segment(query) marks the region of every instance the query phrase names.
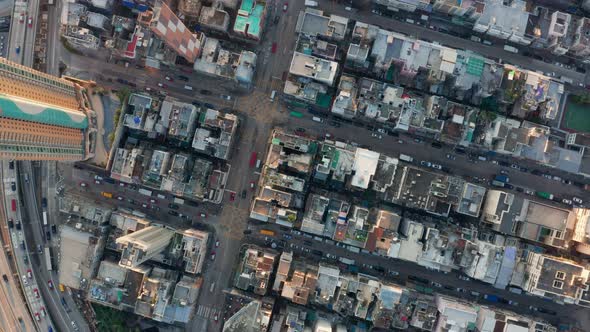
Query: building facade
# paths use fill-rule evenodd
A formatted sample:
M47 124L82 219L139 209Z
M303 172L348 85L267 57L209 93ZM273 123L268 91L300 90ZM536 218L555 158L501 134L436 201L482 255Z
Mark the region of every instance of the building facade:
M52 76L15 63L0 57L0 159L77 161L88 158L91 144L88 118L91 110L81 81L73 81Z

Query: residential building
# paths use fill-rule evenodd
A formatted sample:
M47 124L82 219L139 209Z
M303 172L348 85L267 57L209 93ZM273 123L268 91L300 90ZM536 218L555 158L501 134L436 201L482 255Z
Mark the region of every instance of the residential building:
M192 63L199 57L202 51L202 45L205 38L203 34L199 33L195 34L187 27L184 24L164 2L157 1L153 9L140 14L138 21L148 26L154 34L179 56L183 57L187 62Z
M0 106L2 110L0 116L0 159L11 160L43 160L74 161L87 159L93 156L95 135L96 130L92 128L89 119L95 116L90 106L85 87L87 82L75 79L58 78L12 62L0 57Z
M139 231L125 235L116 239L117 246L122 252L119 264L124 267L130 268L135 267L150 259L164 250L169 245L174 233L173 231L162 227L150 226Z
M274 299L266 297L261 299L250 299L245 306L242 307L224 322L222 332L267 332L270 324L270 319L273 311L274 303Z
M529 14L526 9L526 2L522 0L515 0L507 4L501 0L489 0L485 2L485 6L481 15L475 22L473 29L478 32L488 34L491 36L527 46L531 41L525 36L525 32Z
M264 22L266 14L266 2L254 0L242 0L241 4L236 16L234 24L233 31L239 35L248 38L256 40L260 40L264 26Z
M466 332L474 329L477 319L478 314L477 312L477 308L470 303L448 297L438 294L436 297L436 305L438 309L439 317L434 331L438 332L449 331Z
M214 2L211 7L202 7L199 18L199 23L204 27L223 32L228 32L230 20L230 15L224 9L220 2Z
M582 295L583 291L587 290L587 283L590 271L584 267L572 261L567 260L534 252L528 252L524 284L522 286L525 291L531 294L569 303L576 303Z
M485 5L485 0L465 0L461 1L453 0L435 0L432 6L435 11L442 12L450 15L462 17L469 19L475 20L479 18L483 12Z
M575 24L575 33L572 44L570 48L571 53L577 56L581 56L582 57L590 55L590 18L586 17L581 17L583 18L579 18Z
M86 28L75 26L66 26L64 31L62 35L72 46L85 49L93 50L97 50L100 46L100 39L94 35L92 31Z
M183 253L184 271L193 274L200 274L202 269L203 264L207 256L207 249L209 238L209 233L193 229L187 229L182 232L182 239L180 245L180 249ZM176 248L171 249L176 251Z
M259 295L265 295L270 287L269 282L271 275L274 271L274 266L277 256L274 252L268 252L255 247L250 247L244 250L243 257L235 277L234 286L239 289L247 291L251 291Z
M192 148L201 153L221 159L227 160L231 152L233 141L238 125L238 118L233 114L219 112L219 111L207 108L198 119L199 127L196 129L192 143Z
M372 0L375 4L383 6L389 10L394 11L400 11L415 12L417 9L424 10L428 8L430 4L430 0Z
M318 82L331 86L334 84L338 68L338 63L333 61L326 60L316 57L297 52L294 52L289 71L291 74L312 79Z
M156 131L163 135L165 135L170 139L174 139L183 142L190 142L193 136L199 114L197 107L191 104L183 102L171 97L166 97L161 104L160 111L160 120L156 126Z
M311 8L307 8L306 10L299 13L296 29L297 33L311 37L322 37L326 39L343 40L346 34L348 22L348 18L334 15L324 16L323 11Z

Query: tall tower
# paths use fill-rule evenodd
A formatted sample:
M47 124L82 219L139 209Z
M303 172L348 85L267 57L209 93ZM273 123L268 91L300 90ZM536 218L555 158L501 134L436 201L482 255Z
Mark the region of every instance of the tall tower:
M95 136L94 130L89 130L90 105L84 90L79 81L72 81L52 76L4 59L0 57L0 159L77 161L88 158L91 150L92 140L88 138Z

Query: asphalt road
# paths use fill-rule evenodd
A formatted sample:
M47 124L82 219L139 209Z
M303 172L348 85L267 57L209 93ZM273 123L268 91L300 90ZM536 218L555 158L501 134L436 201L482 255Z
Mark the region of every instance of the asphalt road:
M590 320L587 309L573 305L563 305L553 302L545 301L538 297L524 294L517 294L504 290L497 289L490 285L475 280L467 281L458 279L458 273L454 272L448 273L434 272L411 262L363 253L355 253L341 247L292 233L288 231L283 231L277 224L250 225L252 232L247 238L250 242L270 246L270 243L285 240L286 244L285 250L291 250L298 256L306 257L314 261L321 260L336 265L340 265L337 261L326 258L325 254L330 254L355 260L362 273L378 276L386 280L403 285L414 283L406 277L414 276L426 279L444 286L449 286L456 289L437 288L431 285L437 293L441 293L507 309L519 313L543 318L555 324L576 322L581 326L589 326ZM516 301L518 305L507 305L500 303L494 303L486 302L483 298L483 294L493 294L510 301ZM275 236L270 237L257 233L261 229L269 229L275 231ZM555 311L557 315L547 315L534 309L542 308ZM384 268L387 272L381 273L372 269L376 266ZM313 254L313 250L317 250L323 253L322 257ZM291 234L292 240L286 240L282 234ZM395 271L400 275L392 276L387 270ZM481 294L475 297L469 292L476 292ZM373 267L364 268L361 264L367 264ZM267 237L272 241L265 241Z
M71 321L75 321L81 331L89 331L88 327L72 299L68 293L59 293L58 288L59 280L57 272L58 262L58 257L53 256L52 272L47 269L44 253L39 253L37 247L40 246L44 249L47 246L53 247L51 242L46 241L45 232L41 218L42 208L38 203L40 198L38 194L43 191L38 190L39 186L36 185L38 178L32 176L42 171L37 166L34 170L31 162L21 162L21 174L29 174L30 182L22 181L21 191L27 208L25 209L27 218L23 218L24 231L29 250L29 255L32 263L31 267L43 299L45 308L47 309L55 324L59 327L59 331L68 331L73 330L71 326ZM61 296L65 299L69 309L67 310L61 305ZM49 280L53 280L54 288L50 289L48 284ZM48 218L48 226L57 219ZM56 248L51 251L53 255L60 251Z
M572 70L534 59L526 56L505 51L502 44L498 44L489 46L469 40L432 30L421 25L412 24L391 19L371 13L369 9L365 11L354 12L346 11L344 4L340 5L330 0L318 0L319 4L319 8L323 9L326 14L334 14L367 23L379 26L387 30L398 32L421 39L438 42L449 47L467 50L471 50L484 56L498 59L502 59L503 62L519 66L534 71L555 72L557 76L565 76L571 78L577 86L579 83L586 84L586 79L585 74Z

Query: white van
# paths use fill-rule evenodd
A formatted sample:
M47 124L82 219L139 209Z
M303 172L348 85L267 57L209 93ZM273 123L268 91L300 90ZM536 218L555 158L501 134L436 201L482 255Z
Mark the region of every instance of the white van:
M275 102L274 101L276 94L276 90L273 90L271 93L271 94L270 98L271 102Z
M318 117L314 117L316 116L312 117L312 120L316 122L322 123L323 121L323 119Z
M189 90L191 90L192 92L193 88L193 87L189 85L186 85L185 84L184 89Z

